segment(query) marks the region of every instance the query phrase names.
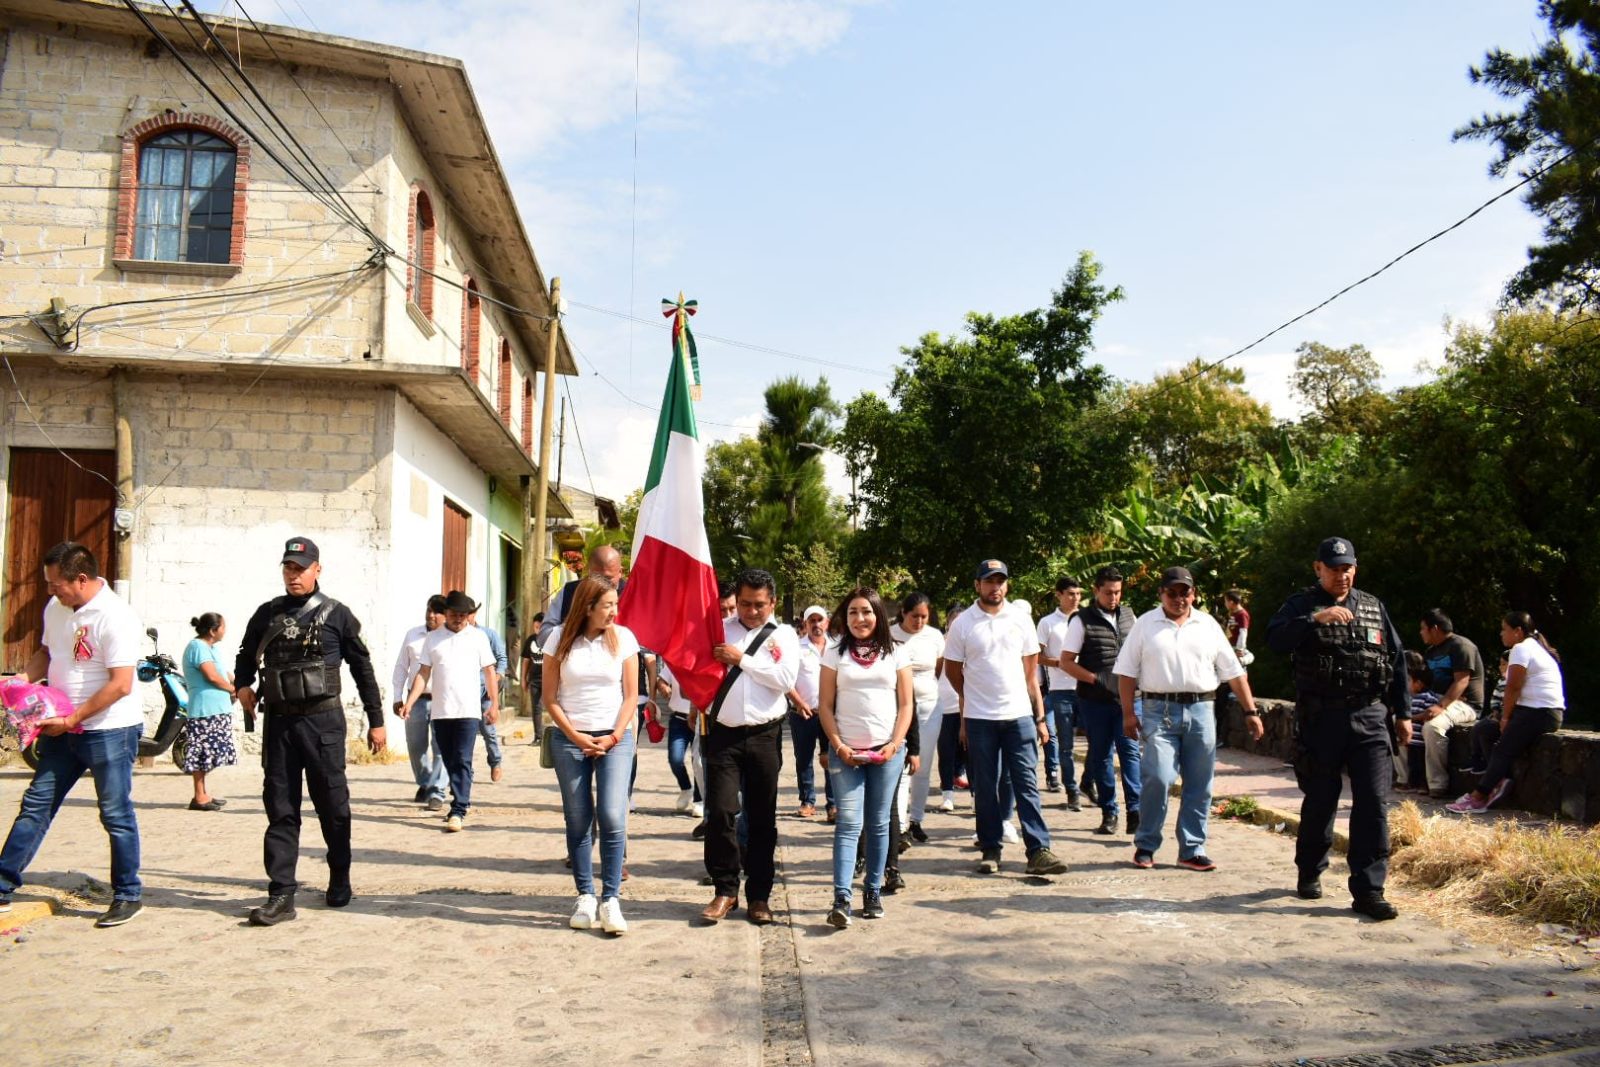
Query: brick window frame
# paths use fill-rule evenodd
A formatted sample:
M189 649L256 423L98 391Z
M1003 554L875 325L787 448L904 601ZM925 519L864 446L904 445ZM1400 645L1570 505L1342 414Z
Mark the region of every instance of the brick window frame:
M512 419L513 361L509 341L502 339L499 352L497 394L497 403L498 413L505 427L510 428Z
M531 376L523 380L521 440L525 453L531 458L534 450L533 433L534 385Z
M408 303L417 309L425 319L432 319L434 312L434 276L431 272L436 270L437 220L431 197L421 182L415 182L410 186L406 254L407 263L406 290Z
M179 269L235 271L243 266L246 225L246 212L252 147L250 141L237 129L209 115L169 110L130 126L121 136L113 252L114 263L125 269L149 269L148 265L160 263L164 269L171 269L173 261L142 260L134 257L134 244L137 221L139 152L143 144L157 135L183 129L201 130L227 141L235 149L235 168L229 255L228 264L213 264L176 262Z
M461 366L468 379L474 386L478 385L480 370L480 336L482 320L481 298L476 281L469 275L464 278L463 287L461 336Z

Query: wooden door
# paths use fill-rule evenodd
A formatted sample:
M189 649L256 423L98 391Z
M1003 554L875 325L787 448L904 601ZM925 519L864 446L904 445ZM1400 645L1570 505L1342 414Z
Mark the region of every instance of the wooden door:
M453 590L465 590L467 573L467 556L470 527L470 515L464 508L445 497L443 513L443 550L441 590L447 593Z
M15 448L10 451L6 568L4 595L4 672L20 672L40 642L43 608L48 599L42 573L42 556L59 541L76 540L92 550L106 580L116 580L113 546L114 452L104 451Z

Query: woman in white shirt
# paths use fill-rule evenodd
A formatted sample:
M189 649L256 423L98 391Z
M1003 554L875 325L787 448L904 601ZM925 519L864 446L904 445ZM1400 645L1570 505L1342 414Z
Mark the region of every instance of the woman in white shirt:
M860 587L847 594L833 615L833 630L842 636L823 655L817 712L830 748L829 761L838 813L833 846L835 904L827 917L830 924L841 929L850 924L853 876L857 852L864 836L866 853L862 918L882 917L881 887L889 850L890 809L905 761L904 742L913 717L913 683L910 662L896 652L886 610L876 591Z
M1499 722L1501 736L1490 751L1487 767L1476 788L1448 806L1449 810L1464 814L1482 813L1500 801L1510 789L1512 763L1544 733L1560 729L1566 705L1558 655L1536 628L1527 612L1510 612L1502 619L1501 640L1510 652Z
M929 840L921 825L930 791L930 777L934 762L932 755L939 729L939 667L944 648L944 636L932 622L930 598L924 593L912 592L901 599L900 620L890 631L897 648L907 661L912 671L914 707L921 752L917 765L902 783L899 800L903 807L901 817L912 837L920 843Z
M561 790L569 856L578 897L569 924L573 929L590 929L598 924L607 934L620 935L628 929L618 901L626 843L626 823L635 741L632 729L638 685L638 643L631 631L615 622L618 593L607 579L592 575L577 584L567 616L547 641L542 670L546 709L559 732L554 738L554 765ZM598 812L602 878L598 900L594 889L592 863L593 829Z

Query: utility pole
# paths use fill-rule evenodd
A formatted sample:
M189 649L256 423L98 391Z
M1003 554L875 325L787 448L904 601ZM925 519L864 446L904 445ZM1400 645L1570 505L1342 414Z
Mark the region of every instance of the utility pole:
M560 403L560 416L558 434L557 463L557 472L556 483L558 487L564 485L563 471L564 467L565 419L566 398L562 397Z
M552 277L550 285L550 320L547 324L547 342L544 371L544 390L533 531L535 542L527 547L538 568L536 587L537 599L542 606L548 596L549 569L544 556L547 537L549 478L549 462L552 445L558 340L560 333L560 278Z

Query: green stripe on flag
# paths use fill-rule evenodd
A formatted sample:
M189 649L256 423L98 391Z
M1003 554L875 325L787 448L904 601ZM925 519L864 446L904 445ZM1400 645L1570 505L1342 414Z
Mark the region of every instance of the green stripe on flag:
M647 495L659 484L668 453L668 447L672 433L681 434L698 441L697 425L683 359L674 351L664 397L650 465L643 491Z

